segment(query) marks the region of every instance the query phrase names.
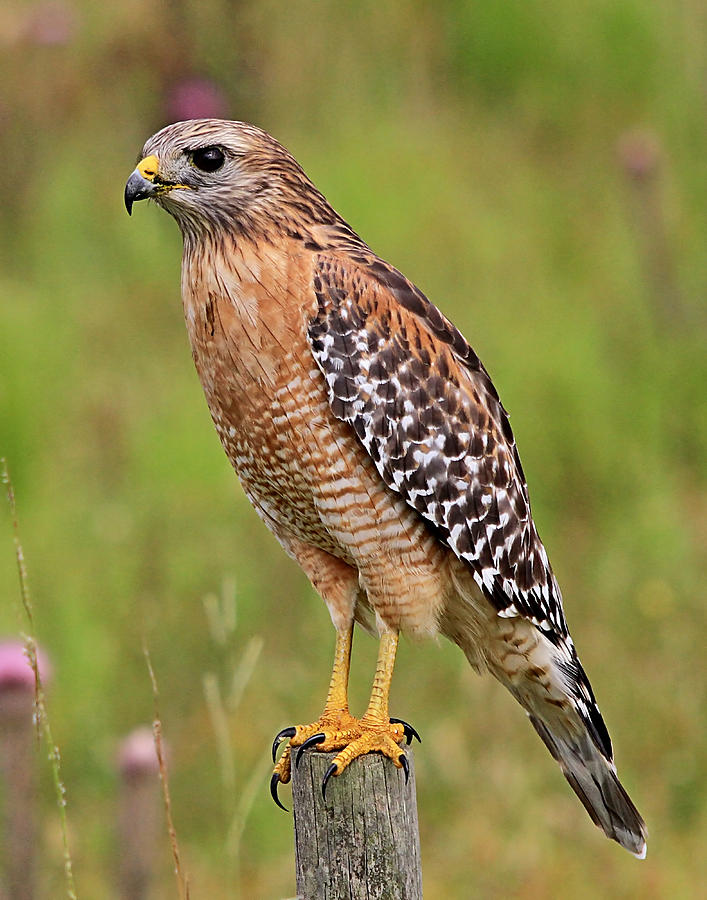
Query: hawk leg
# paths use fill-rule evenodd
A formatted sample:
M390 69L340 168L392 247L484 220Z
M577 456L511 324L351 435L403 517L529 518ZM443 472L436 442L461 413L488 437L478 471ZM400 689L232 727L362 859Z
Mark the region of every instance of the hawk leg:
M399 745L406 739L409 744L413 736L419 738L416 731L406 723L396 719L391 720L388 714L388 699L399 635L393 632L385 632L381 638L374 680L368 707L360 720L350 714L348 706L348 678L353 630L353 626L337 632L334 664L327 700L321 716L316 722L303 726L293 726L280 732L273 743L273 758L281 741L289 738L289 744L275 768L271 780L271 792L276 803L282 806L277 796L277 786L290 780L293 748L297 748L295 759L296 766L304 751L310 748L326 752L339 751L326 773L322 785L323 795L330 776L339 774L356 758L371 752L379 752L391 759L397 767L403 768L407 779L408 769L406 757Z
M413 731L406 723L390 719L388 711L388 702L398 642L398 632L385 632L381 635L375 674L368 706L362 718L358 721L359 731L358 735L344 745L332 762L323 779L322 792L325 799L326 786L330 777L334 775L338 776L356 758L371 752L378 752L391 759L398 768L404 768L406 781L409 773L406 755L399 745L406 739L410 742ZM316 749L340 749L337 746L326 747L320 743Z

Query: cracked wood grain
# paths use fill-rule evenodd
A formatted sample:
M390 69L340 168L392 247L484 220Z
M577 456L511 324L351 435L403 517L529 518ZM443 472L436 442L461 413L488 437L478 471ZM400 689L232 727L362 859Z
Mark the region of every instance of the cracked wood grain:
M407 754L410 766L410 779L406 786L403 771L376 753L355 760L340 777L329 779L325 803L321 791L322 779L335 754L310 751L303 755L300 765L292 774L295 838L297 895L305 900L422 900L422 883L413 755L408 747Z

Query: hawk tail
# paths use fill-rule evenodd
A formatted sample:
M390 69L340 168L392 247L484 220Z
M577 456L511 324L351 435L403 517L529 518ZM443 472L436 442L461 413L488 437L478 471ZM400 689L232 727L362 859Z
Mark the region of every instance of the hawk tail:
M577 734L559 736L551 731L549 726L533 714L528 713L531 722L552 755L558 762L566 779L579 798L595 824L603 830L605 834L640 859L646 858L646 825L617 777L612 763L604 757L586 729Z

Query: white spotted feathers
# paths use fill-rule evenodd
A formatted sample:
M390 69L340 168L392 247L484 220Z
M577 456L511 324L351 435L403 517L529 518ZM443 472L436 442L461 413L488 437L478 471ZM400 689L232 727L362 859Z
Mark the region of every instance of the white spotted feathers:
M566 625L559 588L532 518L526 483L508 417L486 370L459 331L401 273L374 257L359 252L354 265L345 265L338 256L321 254L313 283L319 311L308 327L312 352L326 380L330 405L336 418L349 422L387 485L405 498L458 557L469 565L476 583L502 617L523 617L531 621L555 647L555 659L571 701L607 761L612 759L611 741Z
M489 376L463 337L428 300L396 271L375 260L365 271L376 278L365 291L355 267L351 273L334 260L323 257L314 282L320 309L309 330L313 354L326 379L333 414L351 424L388 486L400 493L437 530L439 538L472 567L475 580L502 616L526 616L556 643L568 637L559 590L532 519L525 480L508 419ZM386 295L391 290L402 308L392 307Z

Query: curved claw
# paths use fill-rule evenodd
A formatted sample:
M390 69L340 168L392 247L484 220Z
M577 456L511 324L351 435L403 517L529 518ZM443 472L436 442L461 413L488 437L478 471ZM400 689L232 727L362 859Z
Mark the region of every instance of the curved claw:
M280 802L278 795L278 786L280 782L280 777L278 772L274 772L271 778L270 787L271 795L276 805L286 812L289 810Z
M275 763L277 750L279 746L285 739L294 737L296 733L296 728L293 725L280 731L275 738L272 745L272 755L273 763Z
M304 751L326 740L326 734L320 732L313 735L302 743L297 752L295 761L297 768L299 765Z
M395 725L395 723L403 725L405 738L408 745L410 745L414 737L421 743L421 738L416 729L404 720L392 717L388 720Z
M409 780L409 776L410 772L409 767L409 763L405 754L406 753L402 753L399 758L399 761L402 767L405 774L405 783L407 784Z
M330 778L336 773L337 769L337 765L334 763L332 763L327 770L323 778L322 783L322 796L324 801L326 801L326 790L327 784Z

